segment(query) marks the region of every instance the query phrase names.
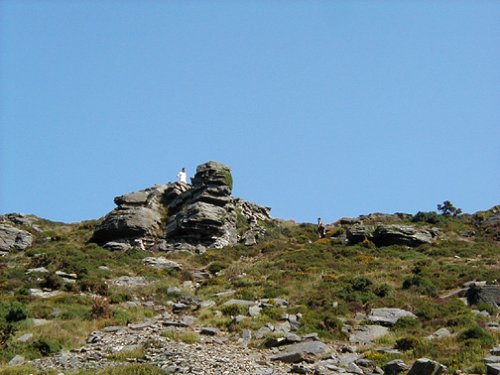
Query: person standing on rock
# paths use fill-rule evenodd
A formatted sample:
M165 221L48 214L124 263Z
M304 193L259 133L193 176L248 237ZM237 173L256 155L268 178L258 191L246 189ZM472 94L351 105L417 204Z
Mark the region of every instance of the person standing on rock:
M187 183L187 177L186 172L184 166L178 174L177 173L178 181L182 183Z
M319 238L325 238L326 236L326 229L324 224L321 218L318 218L317 231Z

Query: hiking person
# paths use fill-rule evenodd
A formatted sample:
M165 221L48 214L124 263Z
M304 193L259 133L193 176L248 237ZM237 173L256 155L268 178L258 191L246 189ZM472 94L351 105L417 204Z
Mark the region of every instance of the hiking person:
M177 175L178 181L182 183L187 183L187 177L186 172L184 166L179 173Z
M326 228L321 218L318 218L317 231L319 238L325 238L326 236Z

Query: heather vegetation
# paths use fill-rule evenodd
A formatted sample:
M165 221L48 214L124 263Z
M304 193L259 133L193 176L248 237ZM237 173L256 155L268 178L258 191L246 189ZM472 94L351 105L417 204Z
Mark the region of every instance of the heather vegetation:
M187 252L155 253L135 248L125 251L110 251L88 241L97 222L93 221L74 224L55 223L37 218L36 226L19 226L33 235L33 245L24 251L7 253L0 260L0 374L41 374L30 366L6 366L17 354L29 360L80 347L91 332L105 327L135 323L159 313L156 305L167 311L176 303L188 299L214 302L193 311L201 324L239 335L244 330L256 331L267 323L276 325L285 313L300 316L300 326L296 333L302 335L316 332L323 341L349 344L350 334L364 323L372 309L384 307L398 308L413 312L416 318L401 318L384 336L359 349L366 358L381 366L392 359L402 359L408 363L422 357L431 358L447 366L449 370L463 370L485 374L485 365L482 360L499 341L498 306L482 301L468 307L456 292L469 281L481 281L496 286L499 278L499 246L491 227L481 225L492 215L486 211L471 215L462 214L447 204L441 213L420 212L415 215L366 216L363 223L376 223L383 220L385 224L432 225L440 231L439 239L430 244L413 247L394 245L377 247L368 238L354 245L346 244L347 225L341 220L327 227L327 238L318 239L315 225L281 221L259 223L266 229L265 239L252 247L240 244L195 255ZM247 307L235 304L223 304L230 299L269 301L256 316L236 321L234 317L247 314ZM159 374L154 367L137 364L102 370L97 374ZM147 267L142 260L152 256L164 256L183 265L182 270ZM199 334L193 330L184 331L166 330L163 334L165 338L186 343L199 343ZM122 287L113 282L123 276L144 278L144 285ZM250 343L255 348L263 347L281 334L271 333ZM440 339L428 339L436 330L446 328L450 334ZM374 350L382 347L397 349L397 354ZM52 295L37 295L32 291L57 292ZM196 278L201 270L207 274L203 281ZM138 358L145 354L139 349L132 354ZM279 306L277 300L287 300L287 306Z

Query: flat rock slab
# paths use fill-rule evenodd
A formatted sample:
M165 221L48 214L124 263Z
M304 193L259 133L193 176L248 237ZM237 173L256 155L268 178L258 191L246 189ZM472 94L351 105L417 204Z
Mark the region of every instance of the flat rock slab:
M163 257L148 257L141 260L144 264L154 268L160 269L171 270L182 270L182 265L176 262L167 259Z
M366 326L361 326L350 336L349 341L353 343L369 343L378 338L385 336L389 332L389 328L383 326L377 325L364 325Z
M396 324L398 320L404 317L408 317L410 318L417 319L417 316L410 312L402 309L396 308L376 308L372 309L368 317L369 322L380 324L386 326L392 326Z
M305 342L302 342L291 345L286 347L285 351L290 353L293 352L299 352L305 354L305 353L312 354L319 354L325 352L327 347L323 342L319 341L309 341Z

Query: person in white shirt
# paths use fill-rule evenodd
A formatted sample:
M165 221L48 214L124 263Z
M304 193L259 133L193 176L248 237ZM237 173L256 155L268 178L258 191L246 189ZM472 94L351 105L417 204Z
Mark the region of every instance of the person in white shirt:
M178 181L183 183L187 183L187 177L186 173L185 168L182 168L177 175L178 179Z

